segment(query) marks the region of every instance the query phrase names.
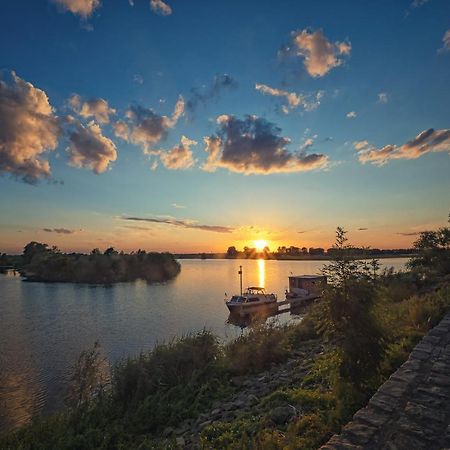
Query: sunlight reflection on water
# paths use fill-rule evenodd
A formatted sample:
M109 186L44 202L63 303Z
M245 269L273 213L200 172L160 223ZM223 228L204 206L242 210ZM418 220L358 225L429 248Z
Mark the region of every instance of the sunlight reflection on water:
M259 281L259 285L257 286L265 288L265 260L261 259L259 259L258 262L258 267Z

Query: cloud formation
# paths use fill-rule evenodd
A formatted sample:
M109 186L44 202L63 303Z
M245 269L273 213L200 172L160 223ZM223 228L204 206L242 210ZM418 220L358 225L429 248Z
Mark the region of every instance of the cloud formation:
M173 114L169 117L155 113L152 109L145 108L141 106L132 106L127 110L125 115L128 122L122 121L116 122L113 126L115 135L136 145L140 145L145 152L149 152L153 145L166 138L169 130L174 127L178 120L184 113L185 103L183 97L180 96L174 108Z
M149 151L148 154L159 156L161 162L167 169L174 170L186 169L191 167L194 165L194 161L193 154L190 147L197 144L197 142L186 137L182 135L180 144L173 147L168 151L161 150Z
M419 234L426 232L424 231L414 231L412 232L397 232L396 234L403 236L416 236L421 235Z
M50 233L65 234L72 234L83 231L84 230L78 229L78 230L63 228L43 228L43 231Z
M119 137L124 140L128 141L129 137L130 130L128 125L122 120L116 121L113 125L114 132L117 137Z
M360 141L353 144L358 153L359 161L364 164L368 162L380 166L384 165L391 160L398 159L416 159L428 153L435 152L450 152L450 129L445 129L435 130L431 128L424 131L408 142L400 146L391 144L379 149L372 146L366 141Z
M443 48L442 46L441 51L450 51L450 29L446 31L442 39L443 43Z
M384 104L388 102L388 94L386 92L382 92L378 94L378 103Z
M131 217L125 216L120 219L131 221L146 222L161 224L166 224L175 226L183 228L194 229L219 233L232 233L235 229L230 227L225 226L211 225L203 225L199 224L194 221L190 220L185 220L170 218L153 218Z
M290 109L294 109L300 106L302 106L304 110L311 111L317 108L320 104L323 97L325 93L324 91L319 91L312 95L304 95L279 89L277 88L273 88L267 85L263 84L255 83L255 89L263 94L278 97L284 98L288 105L283 105L282 110L283 112L288 113Z
M219 97L222 91L236 89L238 85L237 81L233 79L230 75L224 74L223 75L215 76L213 82L210 86L205 86L201 89L197 88L192 88L189 96L186 102L186 109L192 112L201 104L204 105L209 101L218 97Z
M74 130L69 133L69 138L70 144L67 149L69 156L69 164L75 167L82 168L87 168L92 170L97 174L105 172L108 168L110 163L117 159L117 152L115 144L108 138L103 135L100 126L92 121L85 127L76 119L69 117L68 120L73 126Z
M357 117L357 113L355 111L351 111L347 113L346 116L348 118L353 119L351 118L355 118Z
M364 140L360 141L355 141L353 144L355 149L358 151L366 149L371 146L369 144L369 143L367 140Z
M160 15L166 16L172 14L172 8L162 0L150 0L150 6L153 12L154 12Z
M321 77L327 74L330 70L343 64L342 56L349 56L351 52L351 46L350 42L341 42L337 41L333 43L326 38L321 30L313 31L304 28L304 30L292 33L293 37L293 42L296 54L304 58L304 66L309 75L313 77Z
M51 172L49 163L43 154L56 148L60 132L59 122L50 104L46 93L20 78L13 71L10 84L0 79L0 173L8 173L28 183L35 183L44 178L50 178Z
M427 3L428 3L429 0L413 0L412 4L410 5L414 8L416 8L422 6Z
M285 147L291 142L288 138L280 136L281 129L265 119L254 116L247 116L242 120L230 115L223 115L216 118L219 128L216 134L205 138L205 151L209 154L202 168L207 171L214 171L220 167L225 168L233 172L248 174L263 174L306 171L324 167L328 160L327 156L320 154L307 154L301 151L293 153Z
M78 114L82 117L86 118L93 117L101 124L105 124L109 123L110 119L110 115L114 115L116 112L116 110L110 107L107 101L101 98L94 98L83 100L79 95L75 94L70 97L68 102L71 108Z
M56 4L60 6L63 9L70 12L75 15L78 15L85 19L91 16L95 9L101 6L100 0L51 0Z

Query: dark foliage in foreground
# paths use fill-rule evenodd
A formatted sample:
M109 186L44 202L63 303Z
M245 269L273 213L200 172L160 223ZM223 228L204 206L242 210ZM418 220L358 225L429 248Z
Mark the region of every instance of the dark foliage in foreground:
M55 247L50 249L46 244L31 242L25 247L23 255L23 269L28 281L65 282L104 284L132 281L142 279L151 282L162 282L174 278L180 271L180 265L171 253L148 253L140 250L135 253L128 254L120 253L111 248L102 253L97 248L88 255L82 254L66 254L61 252Z

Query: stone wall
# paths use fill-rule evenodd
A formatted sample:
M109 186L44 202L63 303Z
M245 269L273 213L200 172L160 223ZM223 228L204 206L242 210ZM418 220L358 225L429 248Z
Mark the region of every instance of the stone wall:
M378 390L366 406L355 414L352 421L343 428L341 434L333 436L328 443L321 447L324 450L361 449L417 450L424 449L430 450L450 448L450 312L437 326L430 331L414 349L409 358Z

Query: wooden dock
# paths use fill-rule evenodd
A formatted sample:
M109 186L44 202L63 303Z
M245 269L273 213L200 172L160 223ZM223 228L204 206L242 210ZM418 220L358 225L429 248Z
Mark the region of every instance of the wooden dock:
M317 295L310 295L310 296L295 298L288 299L284 301L277 302L278 310L278 315L285 312L289 312L293 309L304 306L317 299L321 297Z

